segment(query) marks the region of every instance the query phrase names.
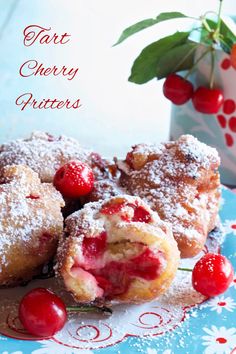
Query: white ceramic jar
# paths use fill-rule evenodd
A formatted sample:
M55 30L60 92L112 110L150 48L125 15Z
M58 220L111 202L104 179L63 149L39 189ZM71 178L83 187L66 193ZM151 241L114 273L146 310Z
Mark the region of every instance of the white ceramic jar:
M182 134L191 134L195 136L200 140L208 144L217 148L221 157L221 177L222 183L233 186L236 186L236 70L231 65L229 55L220 50L216 50L216 57L214 75L215 87L223 90L224 96L224 103L218 113L213 115L209 115L200 113L195 110L191 101L181 106L173 106L171 116L170 136L173 140L177 138ZM196 70L190 79L193 83L195 88L202 86L209 86L211 66L210 54L204 57L199 63Z

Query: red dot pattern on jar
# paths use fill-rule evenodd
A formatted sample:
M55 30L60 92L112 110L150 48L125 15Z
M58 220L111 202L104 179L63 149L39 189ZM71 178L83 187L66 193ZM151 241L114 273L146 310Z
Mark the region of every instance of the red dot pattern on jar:
M229 58L225 58L221 63L221 68L224 70L226 70L230 68L231 66L231 62Z
M223 130L227 128L227 132L224 133L225 143L228 147L233 147L234 145L235 140L234 135L236 132L236 104L235 100L231 98L227 98L224 102L224 103L222 107L222 111L216 116L219 125ZM220 65L221 69L225 70L229 70L232 66L231 67L231 62L229 58L224 58L226 59L223 59Z
M221 114L219 115L217 115L217 119L219 123L222 128L226 128L227 122L225 117Z
M232 132L236 132L236 117L231 117L229 120L228 125L229 123L229 127Z
M227 146L231 147L232 145L233 147L234 141L234 140L232 136L233 135L231 135L227 133L225 135L225 139Z
M225 100L223 107L223 112L226 114L232 114L234 113L236 108L236 104L235 104L234 100L230 99L226 99L228 100Z

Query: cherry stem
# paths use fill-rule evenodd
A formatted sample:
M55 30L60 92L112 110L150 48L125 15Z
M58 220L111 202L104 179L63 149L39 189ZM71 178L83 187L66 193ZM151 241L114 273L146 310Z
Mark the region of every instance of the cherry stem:
M178 270L185 271L192 272L192 269L186 268L178 268Z
M223 0L220 0L220 3L218 13L218 20L216 30L217 34L219 32L221 23L221 19L220 15L221 17L222 6Z
M214 75L215 59L215 50L212 46L211 51L211 66L210 81L210 89L213 89L214 83Z
M177 72L180 67L191 54L196 50L196 46L193 46L189 51L180 61L175 67L173 71L173 72Z
M205 18L203 18L202 23L206 30L210 33L212 32L212 29L208 24Z
M81 312L85 313L90 312L94 312L106 314L111 315L112 313L112 309L108 307L102 306L101 307L93 305L82 305L78 306L67 306L66 308L68 312Z
M204 51L202 55L200 55L200 56L196 61L192 67L187 73L184 77L186 79L188 78L190 74L191 74L198 64L203 58L211 49L212 48L208 48L205 52Z

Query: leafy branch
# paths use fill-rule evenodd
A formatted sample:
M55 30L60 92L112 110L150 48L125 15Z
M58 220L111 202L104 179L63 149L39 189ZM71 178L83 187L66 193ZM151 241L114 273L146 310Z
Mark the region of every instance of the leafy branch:
M222 0L220 0L220 4L218 13L216 20L208 19L209 12L198 18L197 19L186 15L180 12L165 12L160 14L155 18L146 19L138 22L130 26L124 30L118 40L114 45L120 44L133 35L145 29L164 21L181 18L185 19L189 18L199 22L198 30L200 30L200 39L198 43L190 39L191 33L195 30L194 26L192 31L184 32L178 32L160 39L146 46L135 60L132 67L129 81L138 84L143 84L151 80L155 77L159 79L166 77L170 74L179 71L191 70L191 68L195 67L194 62L195 52L199 45L208 47L214 56L215 48L218 47L229 54L236 40L236 36L221 17Z

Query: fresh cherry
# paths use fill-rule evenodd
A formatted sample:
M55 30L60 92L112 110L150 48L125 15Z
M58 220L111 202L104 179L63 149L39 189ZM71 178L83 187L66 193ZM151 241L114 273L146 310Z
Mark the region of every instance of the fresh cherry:
M201 258L195 265L192 274L192 284L194 289L204 295L210 297L218 295L226 291L233 279L233 275L234 273L233 268L229 260L225 256L218 254L208 253Z
M33 335L44 337L50 337L60 330L61 330L65 323L67 318L66 308L64 304L60 298L50 291L44 288L37 288L32 290L24 296L20 303L19 310L19 318L23 325L26 330Z
M193 86L191 82L176 74L172 74L168 75L165 81L163 86L163 90L164 96L177 105L181 105L185 103L192 97L193 93Z
M92 169L86 164L79 161L71 161L62 166L56 173L53 182L56 189L60 191L64 197L71 198L75 199L87 194L92 190L94 182L94 177Z
M18 311L20 320L25 329L31 334L40 337L50 337L63 328L67 319L67 312L95 312L109 315L113 312L109 307L83 304L76 306L65 306L62 300L52 292L44 288L35 288L26 294L21 300Z
M223 93L220 89L212 89L201 86L195 91L193 95L192 100L194 107L198 112L206 114L214 114L218 113L219 110L222 105L224 100Z

